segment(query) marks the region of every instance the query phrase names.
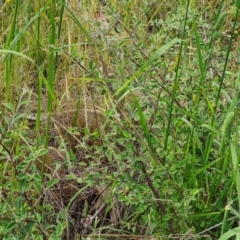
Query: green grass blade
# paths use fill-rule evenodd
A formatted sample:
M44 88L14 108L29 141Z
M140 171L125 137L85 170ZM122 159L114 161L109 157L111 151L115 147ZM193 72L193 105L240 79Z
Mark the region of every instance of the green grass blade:
M195 22L194 27L195 37L197 50L197 54L199 65L201 76L201 80L205 78L204 77L205 74L203 61L201 49L200 40L198 32L198 27L196 23ZM200 81L200 85L201 87L201 83Z
M38 67L33 59L24 54L13 50L1 49L0 48L0 53L12 54L23 58L24 59L25 59L32 63L38 68Z
M51 24L49 40L49 45L50 45L49 49L49 53L48 62L49 60L48 69L48 80L46 84L48 84L48 100L47 109L48 115L45 133L44 147L47 149L49 141L49 133L51 121L51 117L53 104L54 96L55 73L55 64L54 64L56 59L55 56L54 48L56 36L55 15L55 1L53 1L48 10L49 12L49 20ZM43 179L43 176L45 171L44 166L45 168L45 164L46 158L44 158L42 166L42 170L41 175Z
M37 20L37 62L38 70L37 68L38 76L38 93L37 91L38 96L37 103L37 111L36 126L36 130L39 135L40 130L41 114L42 96L42 80L41 73L39 67L40 69L40 31L41 15L41 10L40 5L41 7L40 0L38 2L39 8L38 15L39 13ZM37 136L37 149L40 144L39 142L39 138Z
M180 65L181 60L182 52L184 46L184 44L186 49L186 43L183 42L185 41L181 41L180 49L179 52L178 59L174 81L173 91L169 108L169 111L167 125L165 137L164 144L164 151L168 150L167 149L168 144L168 140L170 133L170 127L172 119L173 104L175 99L178 88L179 83L180 79L179 75ZM182 40L185 38L186 27L188 15L190 0L188 0L187 3L186 12L185 16L183 29Z
M146 120L143 112L135 95L131 92L131 95L135 104L137 108L138 113L140 121L140 124L143 130L146 141L147 140L149 148L154 152L154 150L152 142L150 136L148 127L147 122Z
M139 70L134 73L130 79L125 82L123 86L116 91L115 95L118 95L125 90L134 79L138 77L149 68L151 64L152 64L163 54L175 44L181 42L181 39L177 38L175 38L163 46L147 61Z
M72 10L71 12L71 9L67 6L63 0L60 0L61 3L64 7L75 22L77 25L81 30L87 38L90 43L92 43L99 52L100 53L102 53L102 51L98 46L96 43L96 42L93 38L84 27L79 20L74 14Z
M9 95L10 85L11 79L10 81L10 76L12 61L12 55L7 59L6 64L6 73L5 85L6 83L5 90L5 101L8 102L9 100ZM7 39L6 44L6 48L9 49L10 44L14 37L14 36L16 29L16 22L18 11L18 9L19 1L17 0L15 6L14 16L13 16L11 25L10 32Z
M16 46L16 45L20 38L24 36L24 34L29 27L35 20L39 18L42 13L46 10L47 6L46 4L46 6L39 10L39 11L35 16L30 19L30 20L23 28L14 38L11 42L8 48L6 49L11 50ZM4 57L3 62L5 61L9 54L11 54L11 52L10 52Z
M240 234L240 227L236 227L236 228L230 230L222 235L219 239L220 240L225 240L229 239L234 236L236 236Z
M230 40L228 46L228 48L226 54L224 65L222 73L220 80L218 91L215 99L215 106L218 106L218 104L220 97L221 92L223 84L223 83L225 76L228 63L228 61L230 53L232 47L232 43L235 29L236 28L236 24L238 20L238 11L237 9L236 14L234 20L233 27L232 27ZM216 107L215 111L215 113L217 109Z

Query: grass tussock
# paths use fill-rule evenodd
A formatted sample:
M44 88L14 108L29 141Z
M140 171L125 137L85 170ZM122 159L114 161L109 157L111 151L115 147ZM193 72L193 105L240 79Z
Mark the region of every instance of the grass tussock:
M73 1L56 0L52 1L0 1L0 83L0 239L213 239L228 239L233 236L237 238L239 230L239 171L238 167L239 143L238 111L239 103L239 1L160 1Z

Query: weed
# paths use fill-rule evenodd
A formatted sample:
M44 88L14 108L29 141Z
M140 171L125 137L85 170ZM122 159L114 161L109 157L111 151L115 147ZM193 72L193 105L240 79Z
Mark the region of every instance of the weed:
M2 64L0 68L0 108L1 112L0 129L0 238L5 239L112 239L167 239L173 237L179 239L215 239L219 237L226 239L237 235L240 201L239 173L238 169L239 141L238 113L239 97L239 25L238 20L239 0L235 5L230 1L193 1L187 0L167 2L147 1L66 1L62 0L46 1L16 1L0 1L1 26L0 51Z

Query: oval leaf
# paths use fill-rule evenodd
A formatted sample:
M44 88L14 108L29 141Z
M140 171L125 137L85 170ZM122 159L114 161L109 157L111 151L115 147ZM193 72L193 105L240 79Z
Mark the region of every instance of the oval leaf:
M54 185L59 182L59 179L54 179L50 180L47 184L47 187L48 189L52 187Z

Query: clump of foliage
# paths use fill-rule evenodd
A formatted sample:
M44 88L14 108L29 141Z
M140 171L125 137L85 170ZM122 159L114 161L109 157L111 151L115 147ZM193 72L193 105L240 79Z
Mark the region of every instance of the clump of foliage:
M238 114L239 96L239 1L208 1L204 5L199 1L182 0L178 1L147 1L66 1L62 0L46 1L14 1L0 2L1 21L0 56L2 64L0 68L1 113L0 128L0 213L0 239L97 239L118 238L129 239L133 237L152 239L167 239L172 237L180 239L214 239L219 237L223 240L239 234L240 187L238 166L239 144Z

